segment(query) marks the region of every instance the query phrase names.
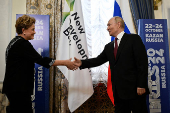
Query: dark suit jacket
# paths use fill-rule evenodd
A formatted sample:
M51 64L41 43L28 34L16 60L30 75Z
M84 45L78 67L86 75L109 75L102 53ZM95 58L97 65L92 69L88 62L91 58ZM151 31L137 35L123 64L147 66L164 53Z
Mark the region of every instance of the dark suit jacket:
M125 33L122 38L119 45L116 58L115 60L114 55L114 41L111 42L107 44L101 54L94 58L84 60L80 60L82 61L82 66L81 64L80 69L94 67L98 66L108 61L109 61L110 66L111 70L111 78L113 89L113 94L117 93L120 98L125 99L132 99L137 97L137 87L144 88L146 88L148 93L147 77L148 75L148 61L145 47L139 35L133 34L127 34Z
M40 56L40 55L33 47L29 41L20 36L17 36L11 40L6 50L6 69L2 92L3 93L7 94L8 93L20 93L20 92L29 94L33 94L34 82L34 67L35 63L36 63L43 66L47 68L48 68L53 64L49 64L54 61L53 60L52 58L44 57ZM39 77L39 74L38 75Z

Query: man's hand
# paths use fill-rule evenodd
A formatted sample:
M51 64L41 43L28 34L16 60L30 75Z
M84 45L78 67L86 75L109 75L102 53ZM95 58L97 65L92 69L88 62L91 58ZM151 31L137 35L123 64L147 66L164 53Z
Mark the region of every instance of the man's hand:
M139 88L138 86L137 90L137 94L140 95L144 94L146 92L145 88Z
M72 62L71 61L72 58L68 59L70 60L66 60L66 67L69 69L74 71L75 70L79 67L77 66Z
M74 58L75 60L73 62L75 66L80 67L82 64L81 60L76 58L75 56Z

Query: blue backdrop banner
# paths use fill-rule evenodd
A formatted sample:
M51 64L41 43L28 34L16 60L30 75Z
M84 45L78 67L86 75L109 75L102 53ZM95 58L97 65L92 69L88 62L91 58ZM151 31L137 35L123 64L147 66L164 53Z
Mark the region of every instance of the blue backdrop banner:
M168 39L167 24L167 20L165 19L140 19L138 22L138 33L141 37L146 48L147 53L148 57L148 84L150 92L150 93L147 100L149 113L170 113L170 94L169 96L170 87L168 83L169 82L170 82L170 77L169 69L170 71L169 58L169 52Z
M49 69L42 67L41 65L35 64L35 79L34 90L34 94L32 95L32 99L33 103L32 104L33 108L33 112L36 113L49 113ZM34 40L32 40L30 41L33 46L41 56L45 57L49 57L49 41L50 23L50 16L48 15L30 15L30 16L35 18L36 19L35 28L36 33L34 36ZM17 13L16 18L18 18L24 14L18 14Z

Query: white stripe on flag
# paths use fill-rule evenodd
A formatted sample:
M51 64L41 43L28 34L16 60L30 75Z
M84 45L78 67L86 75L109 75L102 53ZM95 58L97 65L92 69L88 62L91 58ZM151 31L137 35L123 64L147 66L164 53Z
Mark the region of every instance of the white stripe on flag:
M132 14L130 8L129 1L127 0L116 0L119 6L121 11L122 17L128 28L131 34L132 33L137 33L135 31L134 22L133 24Z
M88 57L87 44L86 40L84 23L83 18L81 3L81 0L72 0L70 4L68 0L66 0L63 14L63 23L61 29L59 42L57 54L57 60L65 60L67 59L76 57L80 59L85 59ZM94 91L93 90L92 79L91 77L88 69L84 69L80 71L79 69L75 71L71 71L69 70L64 66L58 66L61 71L67 79L69 83L68 92L68 106L71 112L75 111L79 106L80 106L92 95Z

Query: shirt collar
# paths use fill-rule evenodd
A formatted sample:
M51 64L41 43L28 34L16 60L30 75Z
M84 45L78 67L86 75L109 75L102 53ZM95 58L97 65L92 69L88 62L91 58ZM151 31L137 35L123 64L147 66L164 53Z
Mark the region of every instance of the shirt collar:
M123 36L125 32L123 31L121 32L117 35L118 40L122 40L121 39Z

